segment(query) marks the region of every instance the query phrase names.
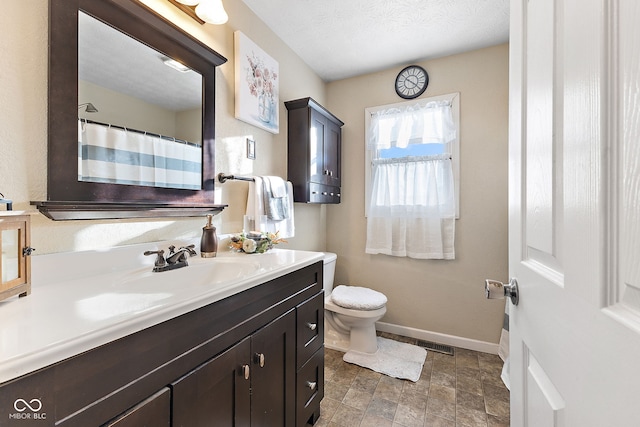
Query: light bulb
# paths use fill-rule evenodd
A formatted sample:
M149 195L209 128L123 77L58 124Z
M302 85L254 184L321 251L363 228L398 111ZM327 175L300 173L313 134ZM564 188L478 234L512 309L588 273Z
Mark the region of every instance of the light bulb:
M195 11L197 16L204 21L208 23L218 25L226 23L228 20L228 16L226 12L223 7L222 0L202 0L196 7Z

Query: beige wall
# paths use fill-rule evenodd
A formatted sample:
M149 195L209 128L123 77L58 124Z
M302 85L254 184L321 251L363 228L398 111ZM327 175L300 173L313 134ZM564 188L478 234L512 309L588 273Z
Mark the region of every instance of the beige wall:
M33 200L46 200L47 140L47 74L48 0L24 0L4 4L0 20L0 53L3 59L3 74L0 85L0 192L14 200L14 209L32 212L32 243L38 254L103 248L111 246L171 239L193 238L200 235L205 219L96 221L53 222L35 211L29 202ZM280 63L280 101L310 96L321 102L325 101L326 84L240 1L226 1L225 6L230 17L229 23L221 26L200 25L165 0L144 0L143 2L213 48L229 60L216 70L216 170L227 173L286 176L286 110L280 102L280 134L274 135L234 119L234 70L233 31L240 30ZM296 205L296 235L286 247L325 250L325 208L320 206ZM240 232L246 200L247 183L235 182L217 186L216 202L231 205L214 220L220 233ZM245 158L245 140L248 136L256 140L257 159L252 161Z
M365 254L366 226L364 215L364 108L403 101L394 93L394 79L402 67L328 84L328 108L347 124L343 129L342 204L327 207L327 250L338 253L337 282L367 286L385 293L389 300L383 322L434 332L494 343L498 342L504 307L503 301L487 301L483 295L484 278L507 279L507 156L508 44L420 63L429 73L430 83L423 98L460 91L461 121L461 186L460 219L456 221L455 261L424 260Z

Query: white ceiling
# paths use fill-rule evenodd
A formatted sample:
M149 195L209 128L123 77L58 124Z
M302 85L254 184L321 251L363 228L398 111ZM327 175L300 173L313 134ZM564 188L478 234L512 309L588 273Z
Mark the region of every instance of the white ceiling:
M388 68L491 46L507 42L509 34L509 0L268 0L242 0L260 18L325 81L332 81L377 71Z

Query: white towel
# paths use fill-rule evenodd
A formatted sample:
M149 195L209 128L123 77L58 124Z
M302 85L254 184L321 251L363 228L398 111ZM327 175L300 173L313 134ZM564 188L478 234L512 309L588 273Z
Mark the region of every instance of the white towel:
M286 182L281 177L271 176L262 176L264 189L263 196L264 210L268 219L275 221L280 221L289 218L289 206Z
M287 219L279 220L273 220L267 219L264 229L260 231L274 233L279 232L279 237L284 238L289 238L294 237L295 233L293 193L293 187L290 182L286 182L288 210L289 214ZM263 178L255 176L253 182L249 182L249 187L246 212L247 216L253 218L256 222L262 215L266 215L264 207L264 187Z

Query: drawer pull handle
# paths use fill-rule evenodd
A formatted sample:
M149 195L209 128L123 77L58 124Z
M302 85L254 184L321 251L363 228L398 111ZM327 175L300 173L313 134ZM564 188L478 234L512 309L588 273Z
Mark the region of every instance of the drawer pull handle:
M307 381L307 385L311 390L315 390L317 386L317 382L315 382Z
M317 324L315 323L309 323L309 322L306 324L308 328L312 331L315 331L317 327Z
M263 368L265 364L265 357L263 353L256 353L254 357L255 357L255 363L258 363L261 368Z
M250 368L248 364L244 364L246 365L242 365L242 368L245 381L246 380L248 380L250 376Z

